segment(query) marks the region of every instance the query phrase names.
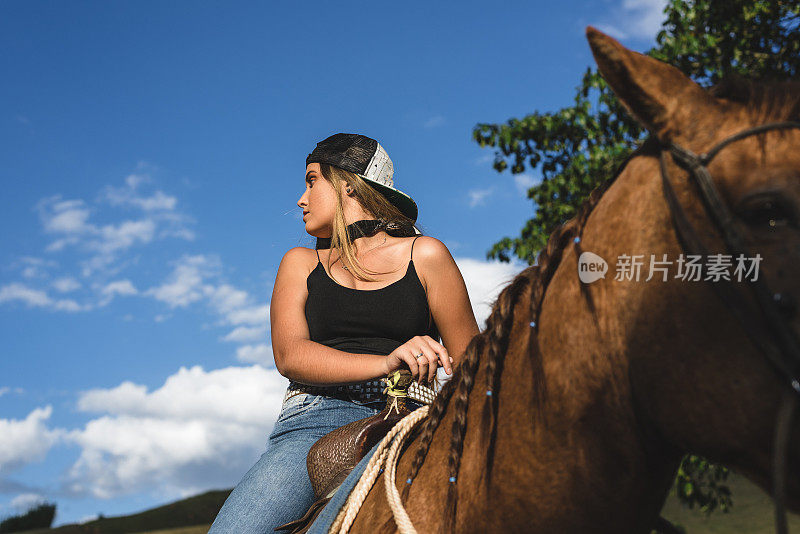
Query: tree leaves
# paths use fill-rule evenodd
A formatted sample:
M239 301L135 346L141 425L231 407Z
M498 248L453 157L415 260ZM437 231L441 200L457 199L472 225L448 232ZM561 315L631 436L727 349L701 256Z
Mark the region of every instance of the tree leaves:
M723 482L728 478L729 472L725 467L711 463L702 457L691 455L687 455L683 460L678 470L674 488L680 500L691 508L697 507L706 514L710 514L717 509L727 513L733 505L731 491Z
M594 67L589 67L584 73L576 91L573 105L554 112L535 112L520 119L512 118L504 124L479 123L472 130L473 139L482 147L495 147L494 169L502 173L508 168L513 175L530 170L541 173L543 180L527 192L534 205L534 214L516 237L504 237L492 246L486 257L507 261L515 256L532 264L552 231L574 215L577 209L595 187L608 178L647 134L624 109ZM733 73L756 78L783 79L797 75L800 62L800 2L780 0L729 0L725 2L671 0L665 11L665 20L656 40L657 46L647 52L650 56L674 65L702 85L708 86Z

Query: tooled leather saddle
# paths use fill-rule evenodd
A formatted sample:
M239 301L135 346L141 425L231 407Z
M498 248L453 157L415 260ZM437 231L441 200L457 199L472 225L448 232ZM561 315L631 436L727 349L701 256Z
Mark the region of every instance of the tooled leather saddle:
M387 377L387 401L382 411L372 416L344 425L320 438L311 448L307 456L307 469L316 499L304 516L275 528L276 531L285 530L292 534L305 533L345 479L360 461L391 429L395 424L411 412L406 405L407 391L413 380L410 371L403 369L394 372Z

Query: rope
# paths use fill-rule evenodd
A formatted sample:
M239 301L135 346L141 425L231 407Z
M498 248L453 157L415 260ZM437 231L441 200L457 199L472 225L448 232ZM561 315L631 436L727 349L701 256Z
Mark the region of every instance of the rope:
M411 429L427 415L429 407L425 406L417 410L402 420L401 423L408 420L408 424L404 425L393 442L386 458L386 472L384 476L387 500L392 510L398 529L401 534L417 534L409 517L403 505L402 500L396 486L396 470L400 455L399 452ZM425 410L424 414L417 414L421 410Z
M422 406L398 422L382 440L367 465L358 483L350 495L329 529L329 534L347 534L354 521L356 516L384 465L388 464L387 470L387 494L389 491L389 483L394 489L394 494L387 497L395 519L402 534L416 534L412 524L405 511L395 486L396 465L399 458L398 451L411 430L428 415L429 406Z

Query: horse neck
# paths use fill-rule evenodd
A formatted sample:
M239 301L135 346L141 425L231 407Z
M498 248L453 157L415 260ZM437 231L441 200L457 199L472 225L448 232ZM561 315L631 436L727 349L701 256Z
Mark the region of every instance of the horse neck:
M580 248L571 241L563 251L560 263L545 291L536 327L530 328L529 294L525 293L514 308L515 322L505 359L500 389L495 464L492 469L494 489L487 497L494 502L521 502L522 517L557 519L560 531L583 531L597 529L598 522L608 524L610 531L647 531L663 505L681 455L642 412L629 377L630 340L636 328L639 296L610 279L601 280L602 289L582 287L577 272L577 260L581 250L591 250L603 256L607 249L629 248L634 251L665 239L646 222L663 201L659 189L644 181L643 174L652 179L653 162L641 157L633 160L595 207L585 225ZM470 409L467 442L486 442L480 411ZM485 405L485 363L479 368L469 405ZM628 206L629 222L619 225L619 205ZM632 231L631 221L640 221L640 228ZM609 519L608 510L616 510L614 519ZM605 259L613 265L610 255Z
M545 291L536 326L531 327L531 286L524 289L514 305L508 347L501 359L502 373L492 395L488 395L490 368L485 349L481 355L464 416L451 399L411 492L409 504L425 506L435 494L438 503L448 486L453 421L467 417L458 480L458 525L538 532L648 532L663 504L681 455L660 433L660 428L645 423L629 379L630 343L637 321L637 298L628 287L605 280L605 290L592 291L592 310L576 273L578 248L569 243ZM662 200L657 189L642 182L640 163L636 157L596 205L583 230L583 247L601 255L620 246L633 250L642 245L665 239L647 225L653 210ZM397 478L407 475L413 454L404 455ZM496 424L491 424L491 399L498 401ZM620 204L631 219L619 223ZM652 182L653 168L648 163L647 174Z

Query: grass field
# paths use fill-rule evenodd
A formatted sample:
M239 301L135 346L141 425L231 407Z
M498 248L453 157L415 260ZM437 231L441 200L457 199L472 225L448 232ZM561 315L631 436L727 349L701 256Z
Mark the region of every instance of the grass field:
M211 525L197 525L199 526L185 527L174 529L151 531L141 534L206 534Z
M675 496L671 495L665 504L661 515L675 524L685 527L688 534L774 534L774 510L771 498L760 489L741 476L731 473L727 483L732 491L733 506L730 513L713 513L709 518L702 513L682 506ZM800 532L800 515L789 515L789 532Z
M185 527L174 529L151 531L142 534L206 534L210 528L210 524L208 525L201 525L189 527Z

